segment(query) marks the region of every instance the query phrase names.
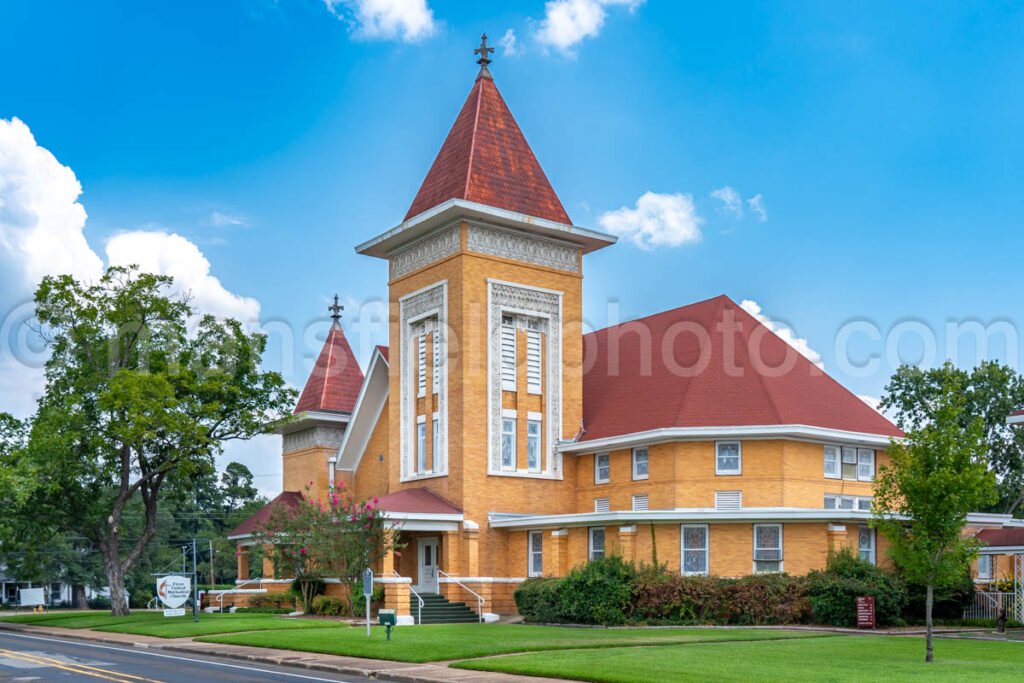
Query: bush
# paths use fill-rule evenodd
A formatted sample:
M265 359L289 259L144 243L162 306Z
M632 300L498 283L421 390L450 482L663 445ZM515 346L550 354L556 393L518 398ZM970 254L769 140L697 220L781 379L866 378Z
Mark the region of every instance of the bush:
M341 599L324 595L318 595L312 599L311 608L313 614L324 616L339 616L345 609L346 605Z
M95 597L87 601L89 609L100 610L111 610L111 603L109 598L103 597Z
M519 612L527 621L539 623L560 623L564 621L562 614L561 601L561 592L562 580L551 578L528 579L514 591L514 599Z
M807 577L811 608L816 623L847 627L856 627L856 598L860 596L870 596L875 598L876 623L881 626L900 623L908 599L906 588L901 580L870 563L862 561L849 550L845 549L837 553L830 555L826 569L809 573Z
M353 608L354 616L359 617L365 617L365 599L360 591L358 595L354 596L353 603ZM371 611L375 604L381 604L384 600L384 586L380 585L376 585L370 598L371 604Z
M266 607L240 607L235 610L236 613L265 614L290 614L293 610L288 608Z
M959 580L952 585L943 587L936 587L934 591L933 619L961 619L965 610L973 603L975 588L974 583L969 573L965 573ZM908 582L909 603L906 608L905 614L908 621L925 622L926 589L925 585Z
M806 579L780 574L750 576L738 579L725 579L702 576L671 576L639 579L634 588L634 620L658 623L687 624L757 625L801 623L809 621L810 609Z
M570 572L562 581L560 592L561 612L564 620L570 623L616 625L625 623L630 615L634 580L637 572L632 565L615 556L611 556L592 561Z

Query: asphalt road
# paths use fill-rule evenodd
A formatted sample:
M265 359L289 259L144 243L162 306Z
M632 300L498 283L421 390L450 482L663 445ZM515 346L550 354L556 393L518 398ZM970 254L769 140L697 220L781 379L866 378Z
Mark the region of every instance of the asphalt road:
M202 683L208 681L223 683L249 682L266 683L298 683L331 682L360 683L368 679L336 676L330 674L266 665L251 665L245 662L176 654L0 631L0 681L26 682L98 683L102 681L121 683Z

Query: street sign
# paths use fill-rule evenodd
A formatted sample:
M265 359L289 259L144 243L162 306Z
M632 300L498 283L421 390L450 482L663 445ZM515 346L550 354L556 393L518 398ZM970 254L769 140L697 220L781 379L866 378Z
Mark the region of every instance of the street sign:
M156 584L157 595L161 602L168 608L174 609L183 606L191 594L191 581L190 577L175 575L171 575L158 578Z
M176 617L185 615L185 610L182 606L178 608L174 608L164 609L163 613L165 617Z
M875 609L875 598L871 596L858 596L856 599L856 606L857 628L861 628L874 629L876 626Z
M368 568L363 573L363 594L365 598L371 598L373 591L373 580L374 576L372 570Z

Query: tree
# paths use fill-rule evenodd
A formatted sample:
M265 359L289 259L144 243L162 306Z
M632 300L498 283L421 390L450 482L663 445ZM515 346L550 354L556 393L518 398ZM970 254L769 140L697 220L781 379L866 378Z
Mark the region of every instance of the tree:
M376 507L377 499L360 502L350 495L345 495L343 482L337 490L329 490L325 500L313 499L309 487L293 507L281 505L274 508L266 524L253 535L254 543L269 550L275 567L292 574L299 587L303 610L307 612L319 586L325 578L337 578L348 587L347 598L350 616L354 616L353 595L365 569L371 567L387 553L398 549L398 529L387 525L384 517Z
M225 442L269 432L287 415L295 397L278 373L261 371L260 364L266 341L263 335L247 333L239 322L198 315L185 296L171 295L172 278L138 272L136 268L113 267L95 284L83 284L69 276L45 277L35 296L37 320L52 353L46 365L46 388L33 421L26 451L42 482L26 508L41 523L78 533L101 551L114 616L128 614L124 580L156 534L159 504L165 491L211 469Z
M243 463L232 462L227 464L223 473L221 474L219 488L222 497L224 512L230 512L245 504L258 498L259 492L253 484L253 474Z
M965 399L965 408L960 417L960 424L965 430L977 416L982 419L990 466L997 476L999 498L990 510L1014 514L1024 511L1024 430L1007 425L1007 416L1015 410L1024 409L1024 378L1009 366L987 361L969 371L959 369L948 363L938 368L927 370L909 366L900 367L889 382L880 408L894 415L896 422L907 432L933 420L934 410L948 383L952 382Z
M926 662L933 661L932 614L935 588L949 585L967 570L976 550L976 541L962 536L967 514L996 500L995 478L989 467L983 420L979 417L967 419L965 415L967 401L955 372L942 379L941 390L928 405L928 416L907 433L904 441L893 440L889 448L890 464L881 466L876 481L872 522L890 541L890 556L907 578L926 586Z

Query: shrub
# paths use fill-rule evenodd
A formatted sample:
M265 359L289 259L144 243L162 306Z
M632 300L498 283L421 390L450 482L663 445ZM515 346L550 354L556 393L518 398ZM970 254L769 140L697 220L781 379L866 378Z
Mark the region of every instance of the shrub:
M631 612L633 586L636 570L632 565L615 556L611 556L592 561L571 571L563 580L560 588L561 610L564 620L570 623L616 625L625 623Z
M907 602L907 590L901 580L870 563L862 561L849 550L845 549L830 555L826 570L809 572L807 579L813 616L816 623L848 627L856 626L856 598L860 596L870 596L875 598L876 624L881 625L891 625L899 622Z
M761 625L802 623L810 621L811 611L807 580L803 577L794 577L784 574L761 574L723 582L724 594L722 609L727 623L739 625Z
M528 579L514 591L514 598L518 611L526 621L541 623L559 623L564 621L562 613L561 600L561 592L562 580L551 578Z
M354 616L359 617L365 617L365 599L361 592L353 598L353 608ZM375 585L370 599L372 611L373 605L384 602L384 587L381 585Z
M109 598L103 597L95 597L87 601L89 609L100 610L107 610L111 609L111 603Z
M345 609L346 605L341 599L334 597L323 595L318 595L312 599L311 608L311 613L323 616L339 616Z
M265 614L289 614L292 610L287 608L265 607L239 607L234 611L238 613Z
M949 586L936 587L934 591L933 619L961 619L965 610L973 603L975 588L974 583L969 573L964 573L957 582ZM907 587L909 595L909 601L905 611L906 618L910 621L921 622L925 621L926 586L908 582Z
M810 609L806 579L780 574L751 576L738 579L725 579L701 576L670 576L638 579L634 588L634 619L642 621L679 624L725 624L750 625L800 623L809 621Z

